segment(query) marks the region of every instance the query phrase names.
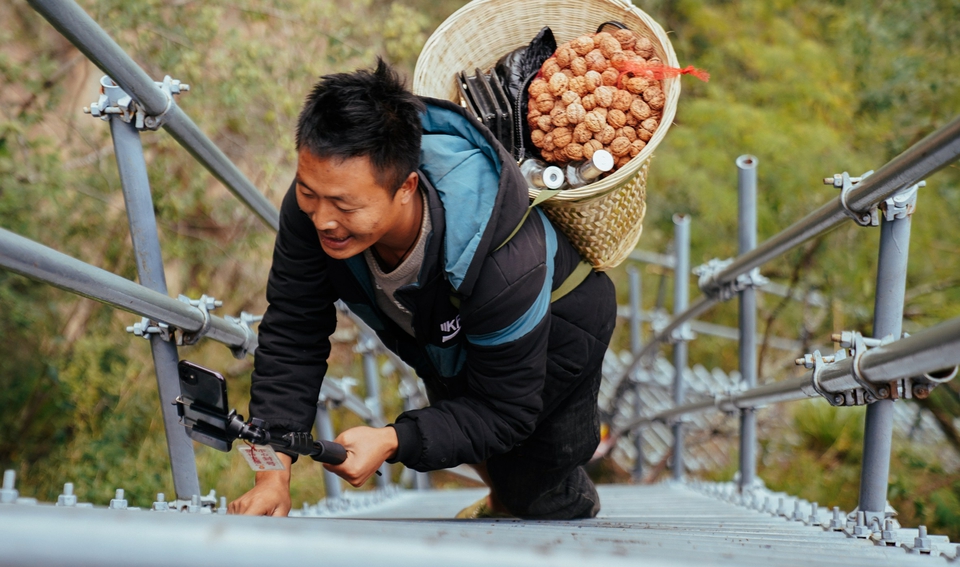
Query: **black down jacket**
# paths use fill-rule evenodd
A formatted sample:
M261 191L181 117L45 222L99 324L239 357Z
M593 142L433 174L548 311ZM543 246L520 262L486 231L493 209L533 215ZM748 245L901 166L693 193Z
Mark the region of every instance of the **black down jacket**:
M606 274L592 273L573 291L551 305L550 295L577 266L580 256L537 208L504 247L496 249L519 224L528 205L527 186L514 162L488 131L451 103L430 99L424 116L420 176L432 224L418 283L399 289L396 296L413 314L414 338L381 313L375 302L370 274L361 255L342 261L326 257L310 219L298 208L293 188L285 195L267 291L269 306L260 327L252 384L251 415L266 420L276 431L310 431L336 320L334 302L340 299L377 332L382 342L416 370L428 389L432 406L399 415L394 425L400 442L396 460L421 472L481 461L507 451L532 433L540 420L551 412L583 377L597 373L616 320L615 289Z

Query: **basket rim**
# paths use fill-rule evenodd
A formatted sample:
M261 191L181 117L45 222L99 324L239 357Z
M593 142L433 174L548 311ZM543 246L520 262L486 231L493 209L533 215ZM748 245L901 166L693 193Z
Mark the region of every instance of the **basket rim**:
M599 196L616 190L626 183L650 160L655 149L665 137L675 117L680 91L680 76L661 80L666 98L659 127L642 151L612 175L602 180L577 189L568 189L553 197L550 201L580 201ZM437 49L442 49L443 32L463 18L468 18L476 11L489 9L491 5L497 5L499 10L509 10L512 6L516 9L529 10L537 4L554 4L556 0L472 0L450 15L428 38L418 58L414 73L413 90L418 93L429 74L436 70L424 68L425 55ZM642 21L659 42L667 59L666 64L676 68L680 66L669 37L660 24L638 7L624 0L577 0L582 3L608 4L631 13ZM535 198L541 191L530 188L530 198Z

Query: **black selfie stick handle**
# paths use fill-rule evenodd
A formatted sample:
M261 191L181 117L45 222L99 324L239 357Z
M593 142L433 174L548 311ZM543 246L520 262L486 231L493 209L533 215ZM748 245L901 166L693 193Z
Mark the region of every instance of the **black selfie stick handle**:
M316 461L331 464L341 464L346 460L347 456L345 448L341 445L332 441L322 440L314 441L315 452L309 456Z

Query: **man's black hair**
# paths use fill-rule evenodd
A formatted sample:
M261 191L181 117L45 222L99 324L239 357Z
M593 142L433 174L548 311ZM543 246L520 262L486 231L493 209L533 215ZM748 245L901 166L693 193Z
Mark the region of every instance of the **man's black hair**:
M405 88L403 78L379 57L376 68L322 76L308 96L299 117L296 130L296 150L306 149L317 157L346 159L357 157L368 157L371 163L378 183L394 195L410 173L419 167L422 127L419 113L425 110L423 103Z

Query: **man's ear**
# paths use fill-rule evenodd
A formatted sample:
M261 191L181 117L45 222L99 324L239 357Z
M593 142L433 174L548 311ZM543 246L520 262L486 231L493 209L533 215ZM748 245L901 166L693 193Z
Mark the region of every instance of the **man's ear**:
M418 189L419 179L417 172L413 171L408 176L398 190L397 194L401 199L401 204L406 204L411 201L415 193Z

